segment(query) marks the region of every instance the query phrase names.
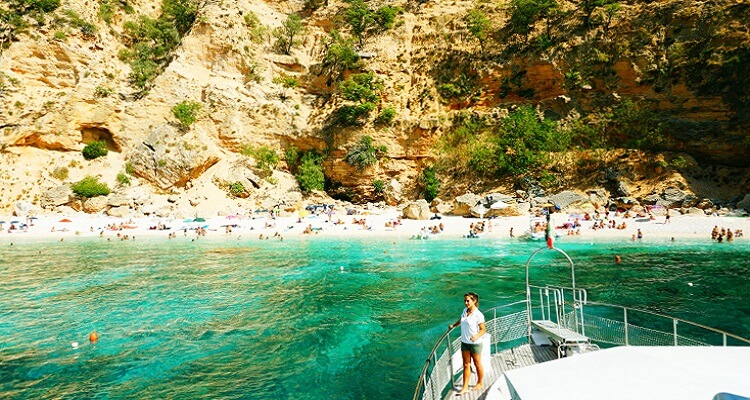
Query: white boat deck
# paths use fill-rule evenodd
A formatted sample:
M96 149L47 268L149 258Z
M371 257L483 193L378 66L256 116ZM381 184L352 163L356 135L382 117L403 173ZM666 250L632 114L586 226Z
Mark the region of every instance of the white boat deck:
M519 368L531 366L540 363L557 359L556 348L547 346L538 346L527 344L521 346L500 352L492 355L492 372L484 376L484 388L481 390L473 390L466 394L458 396L456 391L449 391L445 398L447 400L482 400L486 398L487 392L491 386L504 372ZM472 372L471 383L472 388L476 380L476 374ZM456 389L460 389L459 385Z

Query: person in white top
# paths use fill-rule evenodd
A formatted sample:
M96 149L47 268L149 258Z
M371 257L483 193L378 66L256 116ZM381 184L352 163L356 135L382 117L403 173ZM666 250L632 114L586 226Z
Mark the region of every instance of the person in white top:
M460 318L453 324L449 325L449 329L453 329L456 326L461 325L461 348L463 364L463 386L458 395L461 395L469 392L469 384L471 372L471 362L473 362L477 372L477 382L473 390L480 390L483 386L483 379L484 373L481 361L481 355L482 345L479 341L480 337L486 333L485 324L485 318L478 308L478 294L471 292L464 294L464 299L465 307Z

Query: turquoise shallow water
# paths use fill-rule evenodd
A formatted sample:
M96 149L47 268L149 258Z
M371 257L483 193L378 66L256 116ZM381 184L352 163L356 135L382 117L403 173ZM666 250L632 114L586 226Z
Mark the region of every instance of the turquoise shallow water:
M411 399L416 378L433 343L460 313L464 291L479 292L481 309L519 299L523 295L524 263L537 244L504 241L466 240L394 241L390 239L348 239L314 238L283 241L237 241L215 238L196 241L156 239L108 243L98 238L58 242L30 241L9 246L7 239L0 240L0 398L21 399L97 398L248 399ZM646 243L560 242L577 263L576 285L588 288L590 300L640 307L702 323L750 337L750 244L741 241L729 244L652 242ZM565 279L565 268L535 269L533 279ZM101 338L95 346L88 343L88 334L95 329ZM614 254L622 255L622 265L613 265Z

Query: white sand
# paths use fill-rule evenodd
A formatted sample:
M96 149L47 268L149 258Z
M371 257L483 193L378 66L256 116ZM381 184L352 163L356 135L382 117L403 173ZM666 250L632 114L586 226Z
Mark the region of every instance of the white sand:
M168 237L171 232L179 238L196 238L195 226L207 226L206 237L229 237L256 241L261 234L277 241L276 232L285 238L320 236L345 237L389 237L401 239L409 239L424 227L428 228L443 223L443 232L437 235L431 235L430 239L458 239L469 232L471 224L478 223L481 219L444 216L439 220L418 221L405 219L395 228L386 227L387 222L396 220L399 214L398 210L389 210L380 215L352 215L334 214L330 223L326 215L310 216L300 219L297 215L270 219L267 214L233 218L219 217L206 218L206 222L187 223L180 219L141 218L131 219L91 216L83 213L66 217L58 216L43 216L30 221L27 230L9 230L11 221L19 221L18 226L28 220L10 216L0 216L0 221L4 221L0 235L0 243L18 242L30 239L64 240L68 238L102 236L108 238L119 238L127 234L129 238L150 237ZM591 229L594 221L581 221L580 235L574 238L601 240L621 238L628 241L641 229L644 242L650 239L681 238L696 238L710 240L710 233L714 226L735 230L740 229L750 235L750 218L703 216L673 215L669 224L663 216L655 219L614 217L617 224L627 222L627 228L623 230L605 228L596 230ZM508 238L511 227L517 238L529 229L529 216L491 218L489 229L481 238ZM553 214L553 224L558 226L572 220L565 213ZM367 229L352 223L355 218L365 220ZM160 223L165 224L169 230L149 230ZM225 225L236 224L231 234L227 234ZM313 234L302 234L307 226L313 227ZM566 230L556 230L558 235L567 235ZM114 225L119 229L107 229L107 225ZM340 219L344 224L334 224ZM60 222L67 218L72 222ZM744 237L735 239L741 241Z

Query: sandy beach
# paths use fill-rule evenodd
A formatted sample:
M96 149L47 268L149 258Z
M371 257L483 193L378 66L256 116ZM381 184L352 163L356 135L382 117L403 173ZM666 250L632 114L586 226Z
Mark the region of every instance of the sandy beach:
M445 216L431 220L419 220L399 219L400 213L396 208L376 214L347 215L340 213L301 216L293 215L273 217L266 213L243 216L236 215L207 217L199 220L168 218L117 218L87 215L83 213L67 216L53 215L21 218L1 215L0 243L7 244L31 239L64 240L79 237L98 237L134 240L147 237L182 238L224 237L242 240L258 240L262 237L269 240L323 236L340 237L391 237L395 239L408 239L426 232L439 232L426 235L431 239L456 239L468 234L474 225L484 221L485 228L479 239L509 239L513 230L513 237L519 238L529 230L530 216L501 217L486 219ZM750 217L732 217L680 215L674 212L668 222L663 215L651 219L611 214L607 221L615 226L627 225L624 229L592 227L600 221L578 219L579 227L570 227L577 217L562 213L553 214L552 219L556 234L560 240L581 238L587 240L617 239L632 240L641 231L644 242L650 239L710 239L712 228L746 232L750 227ZM744 241L747 237L734 237L738 241Z

